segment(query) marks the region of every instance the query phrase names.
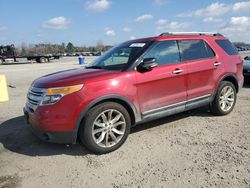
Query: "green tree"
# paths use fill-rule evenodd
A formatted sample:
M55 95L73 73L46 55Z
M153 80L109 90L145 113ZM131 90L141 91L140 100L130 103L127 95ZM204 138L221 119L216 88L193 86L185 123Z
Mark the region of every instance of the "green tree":
M70 42L69 42L66 47L67 52L71 53L74 52L75 48L73 44Z

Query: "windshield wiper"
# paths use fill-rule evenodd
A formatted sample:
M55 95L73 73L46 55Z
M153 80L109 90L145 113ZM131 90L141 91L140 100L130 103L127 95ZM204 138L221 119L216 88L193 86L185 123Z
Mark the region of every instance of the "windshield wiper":
M96 66L87 66L84 68L89 69L104 69L102 68L104 67L100 66L94 65Z

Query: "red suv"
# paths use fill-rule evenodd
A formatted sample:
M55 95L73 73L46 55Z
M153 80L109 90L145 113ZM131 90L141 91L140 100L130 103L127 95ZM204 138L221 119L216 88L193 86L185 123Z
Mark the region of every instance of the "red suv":
M78 139L88 149L95 153L101 154L113 151L121 146L128 136L131 127L139 122L147 121L207 105L211 107L211 112L217 115L226 115L233 110L236 100L236 96L243 83L243 61L236 49L229 40L220 34L210 33L164 33L159 36L134 40L123 43L111 49L85 68L72 69L51 74L36 79L32 84L27 95L27 101L24 111L28 121L36 134L43 140L60 143L75 143Z

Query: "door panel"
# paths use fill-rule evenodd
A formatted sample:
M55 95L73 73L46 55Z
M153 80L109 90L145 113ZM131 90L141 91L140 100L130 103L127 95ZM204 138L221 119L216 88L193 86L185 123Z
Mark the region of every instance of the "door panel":
M177 103L182 102L186 100L186 63L180 63L180 55L178 47L176 40L167 40L156 43L151 49L149 49L146 53L143 58L155 58L158 66L154 68L150 71L144 72L137 72L136 76L138 99L140 104L141 112L145 114L149 111Z
M223 71L223 67L221 63L221 59L217 56L209 45L205 41L201 40L182 40L178 41L181 53L181 57L182 61L186 62L187 66L187 100L193 99L199 97L211 94L214 92L215 88L216 81L219 76Z
M140 104L141 112L145 112L154 109L173 104L185 101L187 96L186 89L186 63L180 63L176 64L155 67L152 71L143 73L137 72L136 75L136 80L137 84L136 84L139 102ZM177 69L184 71L176 74L172 72Z
M214 89L216 82L217 79L223 70L222 64L216 66L215 64L220 62L217 58L213 58L211 59L207 59L190 62L187 63L187 95L188 95L187 99L191 99L210 94L214 93Z

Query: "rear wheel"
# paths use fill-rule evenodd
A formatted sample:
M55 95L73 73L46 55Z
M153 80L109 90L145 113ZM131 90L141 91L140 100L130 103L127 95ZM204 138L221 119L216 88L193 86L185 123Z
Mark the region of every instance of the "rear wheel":
M121 105L117 103L111 102L106 102L96 106L89 110L89 111L86 115L85 119L82 124L79 131L79 135L81 143L89 150L95 153L100 154L108 153L117 149L124 143L127 138L130 131L131 123L129 114L125 108Z
M226 81L222 81L219 86L216 94L214 100L211 105L211 111L216 115L225 115L230 113L233 109L235 105L237 96L235 86L230 82Z
M47 60L45 57L40 57L39 60L40 63L44 63L48 61Z

